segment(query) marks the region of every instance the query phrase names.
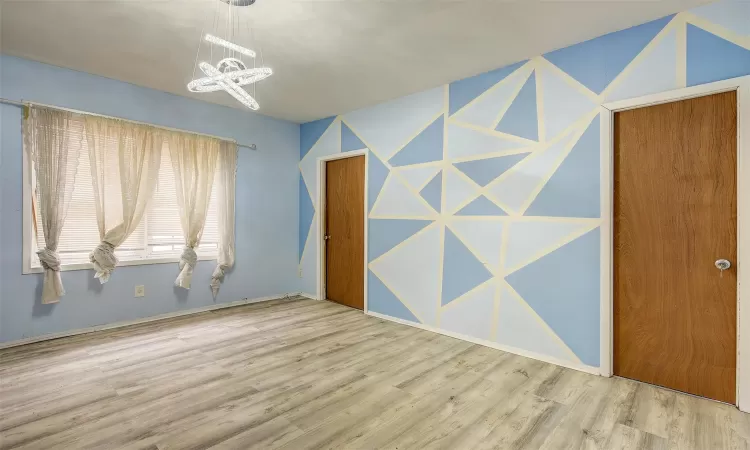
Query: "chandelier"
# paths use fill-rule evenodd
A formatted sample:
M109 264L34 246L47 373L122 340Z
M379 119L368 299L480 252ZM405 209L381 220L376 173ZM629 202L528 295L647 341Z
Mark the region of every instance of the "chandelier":
M251 6L256 0L220 0L228 5L223 27L218 8L218 1L212 24L213 33L204 33L205 26L201 33L201 39L198 45L193 73L193 80L187 84L188 91L198 93L219 91L223 90L244 105L252 110L259 110L259 105L253 96L245 90L244 86L253 85L254 89L257 82L271 76L273 72L269 67L256 67L256 53L252 50L235 43L241 38L242 25L236 10L238 7ZM209 53L209 61L198 62L201 50L205 45ZM198 68L206 76L199 78L194 78ZM247 62L247 59L252 60L252 69ZM218 59L216 65L212 63L214 59Z

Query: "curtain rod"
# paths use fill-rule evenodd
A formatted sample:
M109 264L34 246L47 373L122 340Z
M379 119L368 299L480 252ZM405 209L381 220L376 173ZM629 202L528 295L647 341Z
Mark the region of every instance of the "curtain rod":
M145 125L166 130L186 133L213 138L225 141L229 141L235 143L239 147L249 148L251 150L256 150L257 148L256 144L242 144L233 139L202 133L168 127L117 117L99 114L51 105L48 105L36 102L28 101L19 101L2 98L0 98L0 103L17 106L34 105L78 114L82 114L111 119L119 120L136 124Z

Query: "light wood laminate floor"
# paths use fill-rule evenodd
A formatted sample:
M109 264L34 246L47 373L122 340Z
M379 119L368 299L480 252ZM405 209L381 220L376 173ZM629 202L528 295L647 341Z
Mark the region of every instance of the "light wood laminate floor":
M730 406L626 380L602 378L376 318L336 304L302 299L266 302L18 347L0 351L0 448L55 449L224 449L273 448L412 449L430 448L625 449L749 449L750 417Z

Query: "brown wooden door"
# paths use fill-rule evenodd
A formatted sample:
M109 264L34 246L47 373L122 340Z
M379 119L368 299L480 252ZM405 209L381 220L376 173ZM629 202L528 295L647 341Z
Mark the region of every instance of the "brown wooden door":
M736 91L615 113L614 137L614 374L730 403L735 403L736 383L736 287L737 223L736 178L737 112ZM732 267L722 273L713 265L718 258L731 261Z
M326 162L326 209L325 213L326 257L326 295L327 299L355 308L364 309L364 183L365 177L365 156L350 157Z

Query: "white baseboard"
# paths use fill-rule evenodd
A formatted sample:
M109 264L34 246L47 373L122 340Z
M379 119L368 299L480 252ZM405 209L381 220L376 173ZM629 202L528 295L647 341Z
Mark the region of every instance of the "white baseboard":
M233 302L210 305L202 307L184 310L168 313L127 321L123 321L90 327L43 335L2 343L0 343L0 349L2 349L55 339L100 331L124 327L132 325L140 324L194 314L215 310L279 299L287 298L300 295L306 297L306 295L295 292L280 295L261 297L250 299L245 299Z
M297 295L308 298L314 300L320 300L317 295L307 293L303 292L296 293L296 295Z
M454 338L463 340L477 344L537 360L572 369L596 375L601 375L600 368L561 360L533 352L465 335L448 331L431 326L412 322L378 313L369 311L365 314L386 320L440 334Z

